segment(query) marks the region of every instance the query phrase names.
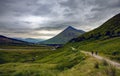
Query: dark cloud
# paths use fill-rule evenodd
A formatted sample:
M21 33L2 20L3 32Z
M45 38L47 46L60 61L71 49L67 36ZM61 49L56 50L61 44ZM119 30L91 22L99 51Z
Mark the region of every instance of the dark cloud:
M95 7L90 11L100 11L98 12L106 10L119 9L120 7L120 0L109 0L111 1L103 0L105 1L99 0L100 1L96 0L95 1L96 7Z
M61 30L66 27L70 25L58 25L56 26L48 26L44 27L36 28L36 30L45 30L49 31L56 30Z
M38 37L42 38L42 36L53 36L58 33L54 32L54 34L40 33L36 33L43 30L46 31L57 31L65 29L68 26L78 27L78 28L89 31L90 30L99 26L108 19L113 16L119 13L120 13L120 0L50 0L52 1L48 0L0 0L0 34L11 36L17 36L19 35L21 37Z
M77 1L78 0L68 0L65 2L61 2L60 5L64 7L64 6L69 8L72 9L77 9L79 5L76 4L78 4Z
M56 30L54 31L61 30L62 30L68 27L69 26L71 26L76 27L80 25L82 23L77 22L79 21L69 20L69 19L65 21L61 20L52 21L45 24L43 24L45 25L41 27L41 26L35 29L36 30L45 30L49 31ZM48 24L49 24L49 25L48 26Z
M49 15L47 14L52 12L51 7L52 9L52 5L46 4L39 4L40 8L39 6L38 8L34 14L36 15L40 15L44 16L45 15Z
M57 34L49 34L45 33L47 34L43 33L30 33L30 35L37 36L55 36Z

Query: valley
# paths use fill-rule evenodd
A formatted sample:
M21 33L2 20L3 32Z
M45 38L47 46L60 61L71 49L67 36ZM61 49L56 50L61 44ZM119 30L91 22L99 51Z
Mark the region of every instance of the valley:
M22 46L23 49L18 49L22 47L18 47L17 46L15 50L0 50L0 76L74 76L72 75L79 76L108 76L112 71L114 75L114 71L115 69L115 76L119 76L120 72L120 69L118 69L108 63L103 60L100 60L93 57L89 55L87 55L83 53L80 52L83 50L74 50L72 49L67 45L62 48L58 49L54 51L49 47L42 47L38 48L34 47L29 49L24 49ZM29 48L28 45L27 48ZM99 67L94 67L97 66ZM113 68L114 70L112 70Z

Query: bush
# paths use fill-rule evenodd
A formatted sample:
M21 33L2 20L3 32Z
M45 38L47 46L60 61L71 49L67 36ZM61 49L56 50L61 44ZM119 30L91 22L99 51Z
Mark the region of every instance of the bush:
M105 69L105 73L109 76L116 76L116 68L114 66L110 65L109 68Z
M107 61L106 60L102 60L102 64L105 66L108 66L109 65Z
M7 62L5 59L1 58L0 59L0 64L3 64Z
M97 61L94 65L94 68L99 69L99 63Z

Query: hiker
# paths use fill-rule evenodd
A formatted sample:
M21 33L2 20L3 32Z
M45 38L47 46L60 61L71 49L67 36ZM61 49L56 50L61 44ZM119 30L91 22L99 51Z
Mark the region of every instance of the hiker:
M92 53L91 51L92 55L94 54L93 50Z
M97 55L98 53L96 50L95 54Z

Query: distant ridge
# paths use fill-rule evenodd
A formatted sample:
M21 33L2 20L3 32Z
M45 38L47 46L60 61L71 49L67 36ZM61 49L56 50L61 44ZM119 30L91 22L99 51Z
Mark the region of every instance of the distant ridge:
M54 37L45 41L41 42L41 44L65 44L66 43L73 38L75 38L79 36L84 33L86 33L84 31L80 30L78 30L72 27L73 26L68 26L67 28L60 33Z
M15 39L27 42L32 43L37 43L45 40L40 39L30 38L13 38Z
M5 44L29 44L27 42L15 39L11 38L1 35L0 36L0 44L4 45Z

